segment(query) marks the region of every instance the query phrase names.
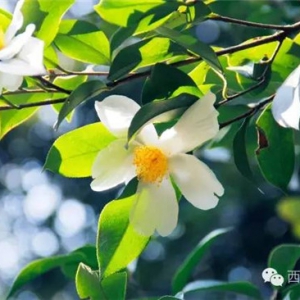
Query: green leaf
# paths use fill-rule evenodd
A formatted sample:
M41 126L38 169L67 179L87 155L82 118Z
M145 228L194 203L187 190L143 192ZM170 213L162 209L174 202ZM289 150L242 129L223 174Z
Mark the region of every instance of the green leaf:
M110 23L123 27L131 27L135 28L135 33L140 33L152 30L164 23L172 12L177 10L182 3L182 1L172 0L174 1L156 0L146 0L142 1L134 0L124 0L120 1L110 0L101 0L95 8L96 12L98 12L102 19Z
M286 296L282 299L285 300L299 300L300 288L300 284L292 284L288 286L283 290L281 291L282 295L284 295Z
M70 75L72 76L59 77L55 78L55 79L53 82L54 84L67 90L74 90L79 86L85 82L88 78L88 76L82 76ZM53 104L52 106L57 113L59 113L62 108L65 105L63 104ZM72 118L74 110L73 112L72 110L70 114L66 116L67 121L70 122Z
M181 298L179 298L172 296L164 296L158 299L161 300L181 300Z
M168 27L163 27L163 26L159 28L158 27L157 32L162 35L169 38L181 46L185 48L198 55L205 61L213 68L217 71L221 73L223 72L222 67L219 61L217 56L211 47L190 35L167 28Z
M6 110L0 111L0 138L3 138L7 133L20 124L24 122L30 118L40 107L33 107L19 110L14 109L12 110ZM3 94L0 98L0 103L6 100L12 103L16 106L20 104L26 104L38 102L45 100L51 99L53 95L49 93L41 94L29 94L7 95Z
M256 123L258 134L258 148L256 151L256 156L261 170L264 176L269 182L285 191L293 173L295 157L294 150L293 132L292 129L283 128L277 124L272 115L270 107L269 105L259 117Z
M106 299L105 294L100 284L99 272L93 271L92 272L91 268L82 263L80 263L76 275L75 284L76 282L76 289L80 299L84 299L88 298L92 300L102 300Z
M74 59L82 62L95 64L110 65L110 49L109 42L105 34L101 31L94 25L85 21L77 20L65 20L61 22L58 34L55 39L55 44L61 52L70 57Z
M251 118L246 118L243 122L241 126L236 133L236 134L233 141L233 151L234 161L236 166L240 173L252 183L256 183L256 182L250 167L247 153L246 140L247 129L250 119Z
M127 279L127 273L125 272L121 272L119 273L115 273L109 276L104 278L101 283L102 286L105 293L106 299L104 300L125 300L126 293Z
M130 140L141 128L152 120L156 117L162 114L167 112L171 112L178 109L186 109L198 100L198 97L186 94L181 94L181 95L171 99L151 102L143 106L136 114L132 120L128 132L128 140Z
M9 292L8 298L27 283L39 276L55 268L63 266L70 263L75 263L79 264L81 262L91 262L91 258L86 256L86 254L91 254L91 248L93 248L95 254L95 247L91 246L86 246L76 250L69 254L40 259L32 262L23 268L15 280Z
M104 126L101 122L96 123L85 126L67 133L58 138L51 147L46 160L44 168L56 173L58 173L67 177L86 177L91 176L92 165L98 153L112 142L115 138Z
M193 292L210 291L234 292L235 293L248 296L253 298L256 299L262 300L263 299L257 287L248 282L226 282L210 280L200 280L188 284L182 291L184 294Z
M24 21L23 28L25 28L27 24L34 23L36 26L35 35L39 38L45 41L45 47L49 46L54 39L58 31L60 23L64 15L70 7L74 4L75 0L54 1L44 0L25 0L23 5L22 10L24 17Z
M224 229L218 229L213 231L203 238L178 269L172 280L172 288L174 294L182 290L187 283L191 276L193 271L199 263L199 262L217 238L231 230L231 229L226 228Z
M149 241L149 237L143 236L137 233L129 222L129 214L134 200L134 196L121 200L116 200L112 201L105 206L100 216L98 228L97 247L97 254L102 276L106 277L125 268L133 260L139 256Z
M139 68L152 65L158 62L162 62L167 61L176 57L180 55L185 55L187 54L186 50L182 47L174 43L167 38L155 37L157 38L146 39L124 48L117 54L112 63L109 74L108 79L113 81L122 77L132 71Z
M72 92L68 98L63 104L58 116L58 119L55 125L55 129L57 130L62 121L73 111L73 109L84 102L88 101L96 95L98 95L102 92L107 89L107 86L101 81L97 80L93 80L84 83L80 85Z
M270 253L268 261L268 266L275 269L276 270L278 274L282 275L284 278L284 282L283 286L287 283L288 273L289 270L293 270L296 264L300 257L300 246L298 245L289 244L285 244L277 247ZM280 287L273 287L276 288L282 288Z
M159 63L154 66L151 73L150 77L146 80L143 88L142 97L142 102L145 104L154 100L175 97L183 93L194 95L200 98L203 95L198 88L194 82L187 74L180 70L174 67L164 64Z
M299 217L300 211L300 198L298 197L287 197L282 199L281 199L279 203L277 205L277 212L280 217L281 218L285 221L290 223L292 228L292 231L295 236L295 237L300 238L300 221Z
M138 185L138 181L137 177L132 178L130 181L125 187L121 194L117 199L122 199L127 198L135 194L137 190Z

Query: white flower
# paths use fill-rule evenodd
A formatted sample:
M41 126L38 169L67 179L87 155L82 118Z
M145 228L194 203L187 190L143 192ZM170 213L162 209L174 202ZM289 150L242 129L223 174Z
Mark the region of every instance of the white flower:
M277 91L275 96L273 100L272 109L273 116L277 123L283 127L290 127L299 130L300 108L300 66L298 66L287 78Z
M32 37L35 28L35 24L29 24L23 33L16 35L17 31L23 26L23 17L21 10L24 0L22 0L17 3L13 16L13 18L5 33L3 31L0 23L0 95L3 88L13 91L19 88L23 80L23 76L32 76L45 74L46 71L43 65L43 56L44 42L39 39Z
M102 191L123 183L127 183L136 176L139 181L135 201L130 214L130 220L135 229L142 234L148 236L152 235L156 229L160 235L165 236L171 233L177 225L178 213L178 205L171 179L172 178L187 200L196 207L205 210L215 207L218 202L218 196L222 196L224 190L214 174L208 167L194 156L184 153L192 150L215 136L219 130L217 118L218 114L213 105L215 101L215 94L209 93L189 108L172 128L166 130L159 138L153 124L146 125L139 133L133 141L126 147L126 137L129 126L133 117L140 108L138 104L127 97L114 95L106 98L101 102L96 102L95 107L100 119L110 132L118 138L107 147L98 153L92 168L92 175L94 179L91 184L91 188L96 191Z

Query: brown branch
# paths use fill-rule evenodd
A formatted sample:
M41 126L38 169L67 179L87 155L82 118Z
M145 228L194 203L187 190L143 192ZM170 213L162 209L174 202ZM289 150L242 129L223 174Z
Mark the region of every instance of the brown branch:
M66 98L58 98L60 99L55 99L43 101L30 103L23 104L11 106L0 106L0 111L10 110L14 109L18 110L35 107L48 105L53 104L63 103L68 99Z
M70 95L71 93L71 91L58 86L47 80L41 76L35 76L37 77L33 77L35 78L41 82L46 88L49 87L66 94Z
M267 104L271 102L275 96L275 93L264 100L260 102L245 113L234 118L228 121L221 123L220 124L220 129L225 127L235 122L251 116L252 116L257 113L260 109L264 108Z
M223 16L213 13L207 18L208 20L221 21L226 23L230 23L248 27L260 28L263 29L282 30L286 30L286 29L288 25L277 25L260 23L242 20L229 17Z

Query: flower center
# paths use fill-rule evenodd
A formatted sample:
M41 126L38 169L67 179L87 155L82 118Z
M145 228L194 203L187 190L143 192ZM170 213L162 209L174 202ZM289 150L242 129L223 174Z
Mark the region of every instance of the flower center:
M136 171L138 179L146 183L153 183L157 182L160 183L167 172L168 168L168 161L166 156L159 148L152 146L139 146L134 149L134 158L133 162L136 167Z
M5 44L4 39L4 32L2 28L1 27L0 25L0 50L4 48Z

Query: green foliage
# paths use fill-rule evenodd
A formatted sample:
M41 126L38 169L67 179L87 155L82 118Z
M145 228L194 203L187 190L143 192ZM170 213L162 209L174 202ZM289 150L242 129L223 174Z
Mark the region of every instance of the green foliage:
M60 25L59 31L55 39L55 44L61 52L73 59L87 63L98 64L110 65L110 49L109 42L105 34L101 31L94 25L85 21L77 20L63 20Z
M172 289L174 293L181 291L188 282L191 276L193 271L199 263L200 261L209 249L215 240L220 236L228 232L231 229L217 229L204 237L190 254L178 269L176 273L173 278L172 285Z
M115 80L125 76L129 72L139 68L155 64L159 62L164 62L179 56L182 55L186 55L187 51L182 47L174 43L167 38L157 37L156 38L146 39L129 46L120 50L116 56L113 60L110 70L109 74L108 79Z
M101 214L99 221L97 243L97 253L100 270L102 276L106 277L125 268L130 262L138 257L149 241L149 237L143 236L136 232L129 221L129 213L133 204L134 196L120 200L115 200L106 205Z
M247 129L250 119L246 118L236 133L236 134L233 141L233 149L234 161L237 168L242 175L250 181L250 182L255 183L255 180L251 169L249 163L247 152L247 145L246 141Z
M296 264L300 257L300 246L298 245L288 244L285 244L278 246L270 253L268 261L268 266L275 269L276 271L284 277L284 282L283 286L286 284L289 270L293 270ZM276 288L281 288L280 286L278 287L273 287Z
M75 108L79 105L89 100L102 92L107 89L106 85L101 81L97 80L92 80L94 81L89 81L82 84L73 90L73 91L68 98L63 104L59 113L57 122L55 125L55 129L57 129L61 123L73 110Z
M55 6L52 1L44 0L26 0L22 8L22 11L24 15L24 29L27 24L34 23L37 29L36 36L41 39L45 41L45 46L49 46L54 39L59 29L59 25L64 15L69 8L74 4L75 0L55 1Z
M159 27L161 28L157 29L158 33L164 36L169 38L178 44L194 53L198 55L204 60L213 68L220 72L222 72L222 67L215 53L208 45L189 35L170 29L166 27Z
M63 135L57 139L49 151L44 168L59 174L70 177L86 177L91 176L91 171L92 165L98 153L112 142L115 138L103 125L101 122L97 123L91 124L72 131Z
M295 155L294 150L293 131L290 129L283 128L276 123L271 113L270 107L267 107L256 122L258 134L258 148L256 151L256 155L259 165L264 176L269 182L278 187L285 190L291 178L294 168Z
M94 246L85 246L74 251L66 255L55 256L47 258L39 259L28 264L19 274L15 280L10 290L8 297L12 295L26 284L28 283L37 277L55 268L60 267L64 267L71 264L75 264L78 266L79 262L83 262L92 266L95 267L96 257L96 250Z
M175 97L183 93L194 95L200 98L202 95L195 83L187 74L180 70L171 66L164 64L159 63L154 66L151 73L150 77L146 79L143 89L142 96L142 100L143 104L156 100L161 99L165 99Z
M184 294L191 293L206 291L212 291L217 292L215 291L230 292L234 292L234 293L248 296L254 299L262 300L263 299L259 291L255 286L248 282L226 282L210 280L201 280L193 282L192 282L187 285L182 291Z

